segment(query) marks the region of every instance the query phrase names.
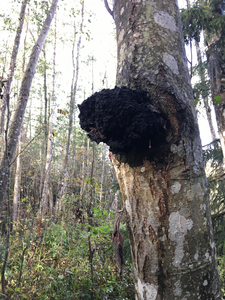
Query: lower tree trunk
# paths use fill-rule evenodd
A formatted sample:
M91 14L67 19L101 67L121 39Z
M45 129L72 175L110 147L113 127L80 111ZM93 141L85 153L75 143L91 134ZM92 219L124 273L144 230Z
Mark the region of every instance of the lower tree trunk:
M123 196L128 230L132 253L132 257L136 290L136 299L220 299L219 277L216 269L215 246L213 239L213 232L210 215L207 186L204 171L201 166L196 167L196 163L193 159L193 154L202 152L200 141L197 145L184 140L178 146L174 144L171 148L172 154L164 165L160 164L155 161L144 160L140 166L133 167L126 163L122 163L113 155L112 160L119 182ZM190 166L195 164L195 169L190 170ZM185 155L189 164L184 159Z

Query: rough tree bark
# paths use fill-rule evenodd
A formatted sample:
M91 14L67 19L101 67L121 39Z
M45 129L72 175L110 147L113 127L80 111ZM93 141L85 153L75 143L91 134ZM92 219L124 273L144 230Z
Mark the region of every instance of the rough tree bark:
M117 87L113 90L104 90L91 96L80 105L80 122L82 127L87 130L92 140L106 142L113 153L111 157L122 192L132 254L136 299L166 300L197 299L221 299L220 285L216 257L209 203L209 191L203 164L201 145L191 86L186 63L186 57L183 43L178 5L176 0L140 0L114 0L113 14L116 25L118 49Z
M9 131L8 140L8 152L4 151L4 154L1 162L0 171L0 213L1 213L4 201L5 194L6 190L6 186L10 175L6 171L6 161L9 160L10 164L13 160L19 137L27 104L29 98L29 94L32 82L36 69L37 62L44 43L54 15L58 2L58 0L53 0L52 4L45 21L37 41L32 50L30 57L21 85L18 102L13 117Z

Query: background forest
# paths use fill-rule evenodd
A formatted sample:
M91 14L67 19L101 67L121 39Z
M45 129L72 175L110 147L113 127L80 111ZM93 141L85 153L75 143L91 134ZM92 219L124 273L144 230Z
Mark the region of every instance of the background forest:
M114 87L116 68L116 40L113 21L100 0L80 0L60 1L40 55L38 61L23 119L20 123L21 131L15 154L11 160L4 158L4 153L11 150L8 141L11 133L9 128L21 102L20 95L33 47L41 34L46 17L53 1L16 1L8 0L0 13L0 92L1 102L0 123L1 175L4 163L7 167L5 172L11 173L4 188L6 192L0 215L0 231L1 295L2 299L134 299L134 292L131 257L127 230L121 210L123 206L119 185L110 162L107 145L92 143L79 126L77 105L96 91ZM204 160L211 191L210 195L211 207L223 294L225 300L225 213L224 154L223 127L225 123L219 113L223 104L225 85L225 4L220 0L198 1L190 4L188 0L181 2L185 8L181 8L184 36L187 45L188 62L199 119L209 126L209 143L203 147ZM122 275L119 275L112 235L115 221L121 215L120 231L124 236L124 263ZM215 114L219 129L215 125Z

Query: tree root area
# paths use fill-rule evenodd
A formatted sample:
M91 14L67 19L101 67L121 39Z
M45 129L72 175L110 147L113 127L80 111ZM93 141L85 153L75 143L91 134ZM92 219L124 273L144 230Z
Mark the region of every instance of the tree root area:
M165 143L166 120L163 118L158 109L153 106L150 97L148 97L147 92L142 90L132 90L126 87L116 87L113 89L104 89L101 91L94 94L88 98L80 105L78 105L80 112L79 116L81 128L88 132L89 138L97 143L104 142L110 147L110 151L116 154L126 154L133 150L138 151L144 151L152 147Z

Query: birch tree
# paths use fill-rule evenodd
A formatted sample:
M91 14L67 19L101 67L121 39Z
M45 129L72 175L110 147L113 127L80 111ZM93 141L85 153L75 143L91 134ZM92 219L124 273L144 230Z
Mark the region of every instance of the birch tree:
M84 19L84 5L85 1L83 0L82 0L81 17L80 30L80 34L77 45L76 59L76 63L75 65L74 58L74 46L73 49L72 53L73 63L73 77L71 91L70 110L69 115L68 134L66 148L65 158L63 164L63 168L62 173L63 175L59 192L58 198L56 203L55 212L55 219L57 216L59 208L60 210L62 198L64 194L65 188L65 183L66 185L65 179L67 175L68 170L68 166L70 154L70 149L72 133L73 125L74 121L75 107L76 96L78 80L79 73L79 69L80 51L82 34ZM74 38L75 40L75 35Z
M47 151L46 163L45 168L45 176L44 183L41 200L40 205L40 214L42 218L46 212L47 198L49 190L49 183L51 167L52 157L52 149L53 129L53 124L54 108L55 88L55 70L56 50L56 40L57 42L56 34L57 36L56 29L57 20L56 17L56 13L55 15L55 20L54 41L54 47L53 60L52 89L51 99L50 106L49 128L48 130Z
M111 157L123 197L132 255L136 299L167 300L196 299L221 299L220 285L215 250L209 202L209 191L203 164L201 144L192 90L187 66L178 5L176 0L159 0L137 1L115 0L112 11L107 4L108 10L115 20L117 35L118 58L116 88L112 90L104 90L91 96L80 105L80 121L82 128L89 132L89 137L98 143L102 141L110 145Z
M21 130L24 115L29 97L29 94L33 78L36 70L36 66L38 61L39 55L42 49L46 37L56 10L58 2L58 0L53 0L51 7L45 20L42 29L38 38L32 50L28 64L22 80L18 101L15 110L11 123L9 130L8 139L8 151L4 151L4 154L1 162L0 171L0 213L1 213L4 201L5 194L6 190L6 186L9 179L10 174L6 173L6 161L9 161L9 164L11 164L13 160L19 137Z
M21 9L19 19L19 23L16 31L16 35L12 52L9 72L6 84L2 102L1 104L0 123L0 134L3 132L4 128L6 105L7 94L10 94L11 85L13 80L14 73L16 66L17 53L18 53L20 43L20 39L23 27L27 3L27 0L23 0L21 7Z

